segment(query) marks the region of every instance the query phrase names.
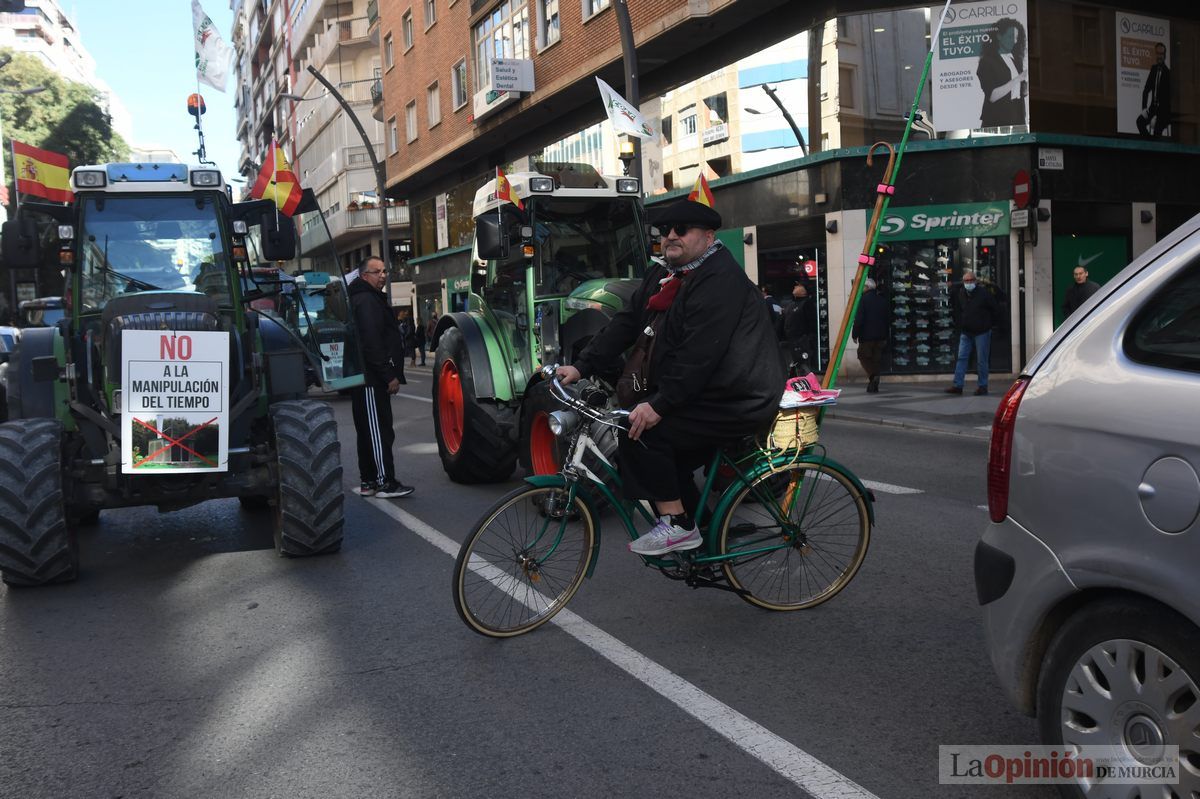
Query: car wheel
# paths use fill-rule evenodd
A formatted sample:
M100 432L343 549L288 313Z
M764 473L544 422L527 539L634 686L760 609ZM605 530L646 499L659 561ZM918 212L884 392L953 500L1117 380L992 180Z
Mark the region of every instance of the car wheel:
M1038 685L1037 714L1042 741L1049 746L1117 746L1129 754L1129 765L1153 763L1163 745L1179 746L1180 782L1174 795L1193 796L1200 792L1200 740L1193 732L1200 727L1200 631L1184 617L1153 603L1142 601L1112 601L1095 604L1073 616L1055 635L1044 658ZM1061 786L1064 796L1105 795L1104 787L1083 782L1076 786ZM1162 786L1143 786L1141 796L1162 795ZM1122 795L1139 795L1136 790Z

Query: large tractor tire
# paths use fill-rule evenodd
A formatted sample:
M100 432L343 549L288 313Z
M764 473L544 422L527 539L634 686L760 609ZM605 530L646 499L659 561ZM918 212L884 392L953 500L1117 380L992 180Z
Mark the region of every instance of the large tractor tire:
M516 465L517 448L509 431L512 427L512 412L508 409L479 401L475 393L472 364L462 332L456 328L448 328L441 333L434 363L433 397L435 430L440 457L445 471L453 481L466 484L504 481L511 475ZM479 364L478 368L489 368L487 363Z
M563 405L551 395L549 383L544 381L536 384L529 390L522 405L521 434L522 461L532 475L557 474L561 468L565 454L563 445L550 430L548 422L549 413L563 409Z
M6 584L17 586L32 586L73 580L77 577L79 557L74 531L68 526L62 486L62 428L58 421L51 419L25 419L0 425L0 576Z
M332 553L340 549L343 539L344 515L344 497L337 424L332 407L323 402L308 400L290 400L272 404L271 409L277 455L279 485L274 514L274 540L278 555L294 557Z

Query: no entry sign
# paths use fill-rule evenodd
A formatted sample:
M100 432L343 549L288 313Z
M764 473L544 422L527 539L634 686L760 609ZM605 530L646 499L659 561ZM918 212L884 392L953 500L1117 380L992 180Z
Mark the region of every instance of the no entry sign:
M1028 206L1031 196L1031 181L1029 173L1023 169L1019 169L1013 177L1012 194L1012 198L1015 204L1018 209L1024 209Z

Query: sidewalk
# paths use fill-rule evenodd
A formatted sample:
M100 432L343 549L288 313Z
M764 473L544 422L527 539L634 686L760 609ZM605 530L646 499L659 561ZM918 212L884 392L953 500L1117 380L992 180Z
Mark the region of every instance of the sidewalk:
M840 384L842 391L837 404L828 408L827 417L919 430L963 435L988 441L994 416L1000 400L1011 383L1011 378L998 376L989 384L990 394L986 396L972 396L976 386L972 376L968 376L963 396L944 393L950 382L904 382L899 378L882 378L879 393L867 394L865 382Z

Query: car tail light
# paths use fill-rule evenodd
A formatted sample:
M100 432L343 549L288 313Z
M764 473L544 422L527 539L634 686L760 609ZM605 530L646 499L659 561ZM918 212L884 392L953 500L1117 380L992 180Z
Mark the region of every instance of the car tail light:
M990 517L993 522L1000 522L1006 519L1012 466L1012 446L1015 430L1015 423L1019 404L1031 378L1021 376L1007 391L996 410L992 429L988 465L988 501Z

